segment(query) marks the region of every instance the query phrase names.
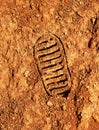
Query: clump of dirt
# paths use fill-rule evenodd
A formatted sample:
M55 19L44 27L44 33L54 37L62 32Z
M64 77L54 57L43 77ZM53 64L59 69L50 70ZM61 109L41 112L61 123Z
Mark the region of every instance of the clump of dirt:
M0 0L0 130L94 130L99 130L99 0L88 0L90 1L82 0L49 0L51 1L43 0L9 0L11 1L4 0ZM49 96L44 89L44 85L42 81L42 73L39 73L38 68L38 64L35 60L33 49L36 44L37 39L46 33L49 34L53 34L60 38L63 44L66 54L67 61L66 64L67 64L70 76L70 80L71 84L68 93L64 93L64 95L57 95Z

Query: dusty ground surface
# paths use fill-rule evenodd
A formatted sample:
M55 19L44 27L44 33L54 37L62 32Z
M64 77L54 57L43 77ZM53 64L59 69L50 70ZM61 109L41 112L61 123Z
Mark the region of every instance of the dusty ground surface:
M8 0L0 0L0 130L99 130L99 0ZM35 46L37 39L45 33L49 33L57 35L63 43L66 53L69 68L71 76L71 82L70 91L67 95L61 96L48 96L45 90L41 79L42 75L38 71L37 66L34 59L33 52L33 46Z

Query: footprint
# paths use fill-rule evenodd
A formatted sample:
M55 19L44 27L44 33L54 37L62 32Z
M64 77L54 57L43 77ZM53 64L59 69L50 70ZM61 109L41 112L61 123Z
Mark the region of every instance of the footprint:
M39 72L41 75L42 81L45 89L48 95L59 95L64 93L65 92L70 90L70 86L68 85L70 77L68 70L66 55L65 50L63 44L59 38L55 35L51 34L45 34L38 38L38 39L34 47L34 56L37 63L37 65Z

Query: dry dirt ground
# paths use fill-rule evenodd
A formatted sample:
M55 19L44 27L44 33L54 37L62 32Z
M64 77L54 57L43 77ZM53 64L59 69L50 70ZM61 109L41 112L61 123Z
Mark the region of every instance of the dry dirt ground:
M0 0L0 130L99 130L99 0ZM53 34L60 38L63 44L66 54L67 60L66 64L68 67L70 76L70 80L67 79L70 88L68 92L64 93L64 95L55 95L49 96L47 93L42 80L43 72L39 73L38 67L38 62L35 61L35 57L33 49L37 43L37 39L47 33L50 37L50 34ZM55 91L57 94L57 89Z

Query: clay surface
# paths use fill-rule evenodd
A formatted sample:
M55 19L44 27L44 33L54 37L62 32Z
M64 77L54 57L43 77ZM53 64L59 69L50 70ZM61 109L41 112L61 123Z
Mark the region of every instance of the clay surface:
M99 130L99 0L8 0L0 0L0 130ZM34 48L37 44L37 39L46 33L49 34L53 34L57 36L61 39L66 55L62 51L59 53L66 57L66 62L62 63L67 66L68 65L69 73L67 73L67 68L66 66L62 74L70 74L70 81L67 80L69 91L63 95L57 95L56 89L54 94L53 92L53 96L49 96L46 92L44 86L42 82L42 70L40 74L37 67L38 63L35 63ZM62 50L60 46L56 46L56 49ZM46 88L49 92L49 90L52 86ZM44 54L42 52L40 55ZM53 52L53 48L51 51ZM42 64L40 64L40 68Z

